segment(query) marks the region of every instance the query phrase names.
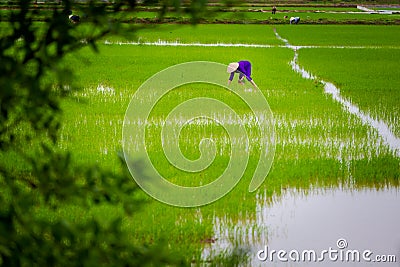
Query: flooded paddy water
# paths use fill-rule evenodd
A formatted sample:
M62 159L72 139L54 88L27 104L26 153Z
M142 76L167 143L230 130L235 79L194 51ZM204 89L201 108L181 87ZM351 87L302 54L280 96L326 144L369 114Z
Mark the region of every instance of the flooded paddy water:
M352 189L333 188L329 189L317 189L306 191L291 189L285 191L281 196L273 198L272 202L265 196L259 194L254 219L234 224L225 218L215 218L214 230L217 238L215 243L209 245L202 253L205 258L225 250L240 247L248 251L248 261L243 265L248 266L311 266L315 265L324 266L377 266L379 260L382 266L398 266L400 257L400 233L398 229L400 220L400 190L395 188L371 189ZM282 255L277 254L282 251Z

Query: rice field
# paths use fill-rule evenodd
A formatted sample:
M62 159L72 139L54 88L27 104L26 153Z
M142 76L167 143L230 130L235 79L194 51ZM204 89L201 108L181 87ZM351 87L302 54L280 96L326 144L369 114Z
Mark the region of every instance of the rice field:
M289 191L301 195L311 194L316 190L338 190L356 192L363 189L383 191L389 189L398 192L400 175L399 123L400 49L400 26L334 26L280 25L275 27L263 25L201 25L195 26L162 25L155 29L138 31L133 41L113 37L100 44L98 55L88 48L66 58L64 64L72 66L75 71L75 87L81 89L71 94L71 98L62 103L64 121L59 146L73 152L74 161L90 164L96 163L118 172L118 153L123 150L123 131L126 110L139 87L155 74L173 65L194 61L208 61L223 64L246 59L253 64L252 76L273 114L274 157L271 169L255 192L249 192L248 188L257 167L262 150L259 124L253 123L252 110L234 90L239 90L252 99L259 97L248 82L241 87L234 78L231 92L223 87L205 83L187 84L175 88L156 102L147 121L131 121L137 125L145 123L146 150L155 169L169 181L182 186L198 186L210 183L219 177L228 166L236 143L249 160L241 171L243 175L234 188L218 201L199 207L185 208L166 205L141 192L139 196L147 201L146 206L124 222L124 228L129 230L133 242L151 245L161 243L171 252L184 258L189 265L218 264L225 253L229 254L236 248L249 247L256 239L267 242L269 230L259 221L260 211L267 210L272 202L278 202ZM199 97L212 98L229 105L238 117L228 116L217 110L207 119L191 120L190 116L167 117L177 106ZM214 157L202 172L187 172L171 164L164 152L165 146L178 145L183 156L192 161L202 158L201 142L206 139L213 141L215 150ZM65 213L76 219L83 219L87 216L98 216L109 219L119 213L118 208L106 206L84 213L77 207L65 207ZM394 147L371 122L360 119L361 112L384 124L394 137ZM165 122L180 126L179 136L162 136ZM244 126L243 136L231 138L224 125ZM254 250L239 255L243 265L253 265L255 257ZM336 100L326 89L327 82L335 86L342 102ZM359 108L356 112L350 112L343 102ZM151 101L156 91L148 90L148 98L142 101ZM194 105L192 113L210 107ZM221 73L223 83L227 82L229 74ZM141 143L132 136L132 147ZM225 44L220 46L206 46L206 44ZM193 44L190 46L178 46L173 44ZM306 72L313 77L304 78ZM252 47L245 44L260 45Z
M253 77L273 112L275 139L275 152L272 167L261 187L254 192L247 192L260 155L257 125L243 123L250 146L242 151L249 159L240 181L226 196L211 204L195 208L178 208L161 203L142 193L142 197L149 201L145 208L139 211L135 217L124 222L125 229L132 229L132 239L152 244L168 236L167 244L172 253L179 254L194 265L210 261L217 263L220 256L253 241L241 235L228 234L228 241L221 242L225 235L215 230L220 226L229 233L234 233L238 225L246 225L246 231L257 239L267 238L269 231L257 223L255 211L278 199L286 190L293 189L306 194L314 189L342 189L351 190L392 188L398 191L400 172L399 151L390 146L375 128L348 111L325 91L323 81L330 82L339 88L341 97L356 105L361 111L385 123L399 141L399 67L399 27L363 26L283 26L275 27L282 39L275 36L274 27L259 25L201 25L194 27L163 25L155 30L136 33L137 39L151 43L134 44L116 38L99 45L99 55L87 49L67 58L65 63L75 67L77 83L81 89L69 100L63 103L65 122L60 138L60 147L71 150L76 161L100 164L112 169L117 165L117 153L123 149L122 134L125 112L137 89L153 75L170 66L191 61L209 61L225 64L243 59L251 61L253 65ZM146 127L145 141L151 162L164 177L173 183L186 186L200 186L214 181L227 167L232 146L236 143L243 143L243 139L230 139L223 124L241 124L251 111L238 96L221 87L204 84L193 84L176 88L163 97L153 109ZM188 122L188 118L181 117L169 122L182 125L178 143L182 153L188 160L196 160L201 156L199 146L204 138L211 138L216 148L215 158L203 172L190 173L180 170L170 163L163 150L167 142L177 144L173 137L162 137L163 122L176 106L198 97L209 97L230 105L241 120L215 113L212 120ZM297 64L319 78L307 80L291 66L295 53L298 53ZM201 44L260 44L266 47L208 47ZM118 211L113 207L90 211L96 216L110 217ZM197 43L193 46L163 46L161 42ZM251 95L253 88L247 83L238 89ZM295 50L286 47L284 38L292 45L309 46ZM255 257L251 250L247 255L251 262ZM66 214L77 211L66 208ZM259 206L260 199L267 204Z

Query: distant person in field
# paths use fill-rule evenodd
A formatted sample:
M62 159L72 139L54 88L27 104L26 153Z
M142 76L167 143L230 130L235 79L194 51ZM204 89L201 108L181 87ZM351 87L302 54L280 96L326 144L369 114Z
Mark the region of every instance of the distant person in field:
M273 6L272 10L272 14L276 14L276 10L277 10L276 6Z
M78 15L74 15L70 9L68 12L68 15L69 19L72 23L76 24L80 22L80 17Z
M298 24L300 20L300 17L291 17L290 20L290 24Z
M230 85L233 79L235 73L239 73L239 77L238 82L240 84L244 84L244 80L245 76L246 78L254 87L258 87L257 86L251 77L251 69L252 67L250 62L248 61L241 61L237 62L234 62L229 64L227 68L227 73L230 73L230 76L228 80L228 85Z

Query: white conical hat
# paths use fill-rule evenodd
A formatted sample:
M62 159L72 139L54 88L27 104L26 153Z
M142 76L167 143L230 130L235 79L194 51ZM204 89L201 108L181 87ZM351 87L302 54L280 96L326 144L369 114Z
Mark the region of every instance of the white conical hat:
M236 71L239 66L239 63L235 62L234 63L230 63L227 68L227 73L231 73L235 71Z

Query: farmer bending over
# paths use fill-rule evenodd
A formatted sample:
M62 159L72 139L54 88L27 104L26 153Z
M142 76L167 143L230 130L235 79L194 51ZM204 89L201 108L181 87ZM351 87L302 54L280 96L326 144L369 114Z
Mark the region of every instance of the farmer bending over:
M235 73L239 73L239 78L238 83L240 84L244 84L244 76L254 87L258 87L257 86L251 77L251 63L248 61L240 61L238 62L230 63L227 68L227 72L230 73L230 78L229 76L228 85L229 85L233 79Z
M300 17L291 17L290 20L290 24L298 24L300 20Z
M68 14L68 17L71 22L75 24L79 23L80 21L80 17L78 15L74 15L70 9L67 14Z

